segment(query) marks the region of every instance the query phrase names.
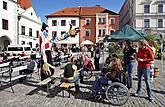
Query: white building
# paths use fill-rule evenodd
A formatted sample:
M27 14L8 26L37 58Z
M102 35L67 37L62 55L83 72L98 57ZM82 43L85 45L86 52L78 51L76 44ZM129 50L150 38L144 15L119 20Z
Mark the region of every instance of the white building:
M119 24L120 22L120 27L124 26L125 24L129 24L136 28L137 30L142 31L149 34L152 33L159 33L165 35L165 0L125 0L125 2L122 7L119 13L120 15Z
M22 44L28 45L32 45L30 46L34 48L39 41L38 39L40 30L41 30L41 20L36 14L31 4L30 0L18 0L18 6L19 4L18 13L18 17L20 18L18 23L19 27L19 39L18 37L19 44L24 45Z
M2 50L6 50L7 45L12 44L16 44L17 37L16 39L17 31L17 4L16 0L0 0L0 53Z
M47 23L49 27L49 35L52 37L59 37L65 33L69 31L70 25L68 24L72 24L73 26L73 28L79 27L79 11L75 9L76 10L71 9L71 11L66 10L68 9L64 9L48 15L46 16L47 18ZM78 34L74 37L69 37L68 39L56 42L57 45L61 47L62 46L67 47L65 46L71 47L80 45L79 44L79 34ZM69 12L69 15L68 13Z

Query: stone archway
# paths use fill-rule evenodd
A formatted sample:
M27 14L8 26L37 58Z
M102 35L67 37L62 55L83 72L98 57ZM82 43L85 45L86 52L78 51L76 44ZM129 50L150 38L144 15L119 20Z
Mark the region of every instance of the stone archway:
M12 42L11 39L7 36L4 36L0 37L0 53L2 51L6 51L8 44L9 46Z

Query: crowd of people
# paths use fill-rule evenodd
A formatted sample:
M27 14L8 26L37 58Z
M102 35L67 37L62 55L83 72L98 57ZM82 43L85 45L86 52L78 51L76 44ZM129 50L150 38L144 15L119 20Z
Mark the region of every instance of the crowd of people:
M147 93L149 101L151 101L152 102L154 98L151 90L151 83L153 80L153 73L154 63L155 49L151 43L149 43L145 40L140 40L136 48L131 45L133 44L129 41L125 41L124 44L123 55L123 59L120 59L116 53L109 53L109 55L106 60L106 62L108 65L109 69L110 70L105 73L110 72L110 78L105 77L105 75L103 74L96 76L95 84L93 84L92 89L92 95L98 94L96 93L100 91L102 85L108 84L109 79L113 82L121 82L126 85L130 91L133 86L134 67L136 60L138 64L137 72L137 76L138 80L137 89L134 95L135 96L139 96L141 93L141 87L142 77L144 77L144 80L146 84ZM67 72L71 72L73 74L69 76L76 78L72 81L70 82L75 82L76 90L79 91L79 84L78 86L79 80L78 82L79 78L82 84L83 82L81 75L79 76L75 73L72 71L76 71L76 63L74 63L74 57L71 61L71 63L67 64L65 68L64 69L64 78L68 76L70 74ZM100 56L99 48L95 48L94 62L95 68L96 71L100 70L99 66L99 62ZM121 81L120 74L124 72L128 74L128 81ZM82 63L80 60L80 63L87 65L88 56L86 54L84 57L84 62L82 56L79 58L82 59ZM78 70L79 69L84 66L78 66ZM103 70L102 68L102 73L106 72L105 71L105 69ZM71 69L73 70L68 70ZM151 76L151 80L150 78Z

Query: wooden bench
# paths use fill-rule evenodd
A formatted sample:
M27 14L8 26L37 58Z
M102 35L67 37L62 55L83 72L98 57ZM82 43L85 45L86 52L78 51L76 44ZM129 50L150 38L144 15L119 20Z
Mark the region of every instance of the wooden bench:
M55 76L50 76L52 77L49 77L43 80L36 84L41 86L43 85L46 85L47 94L49 94L49 83L57 78L53 77Z
M14 91L12 87L12 84L10 84L14 81L27 76L28 75L20 75L12 77L12 73L15 72L19 72L19 71L27 68L27 66L20 66L16 67L10 67L9 71L8 69L9 74L9 78L5 79L1 79L0 82L3 83L9 83L13 93L14 93ZM3 71L4 72L5 72L5 70ZM8 71L6 71L6 72L7 72ZM2 72L2 71L1 71L1 72Z
M70 90L71 87L73 87L73 83L70 83L62 82L59 87L62 89L62 95L64 98L64 90ZM69 99L70 97L70 92L68 92L69 94Z

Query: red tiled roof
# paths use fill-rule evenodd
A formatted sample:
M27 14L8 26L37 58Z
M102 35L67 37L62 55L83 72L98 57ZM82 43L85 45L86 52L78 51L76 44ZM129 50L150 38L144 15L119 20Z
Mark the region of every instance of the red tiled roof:
M94 6L96 7L84 7L70 8L65 8L56 12L50 14L45 17L55 17L60 16L64 17L69 16L76 16L77 17L81 15L95 15L97 13L108 13L114 15L118 15L118 14L107 9L103 8L99 6Z
M50 14L48 15L47 16L47 17L60 16L77 16L78 17L80 12L80 8L65 8L63 9L58 11Z
M21 8L26 9L30 8L31 7L32 7L31 1L29 0L18 0L18 4L19 4Z

